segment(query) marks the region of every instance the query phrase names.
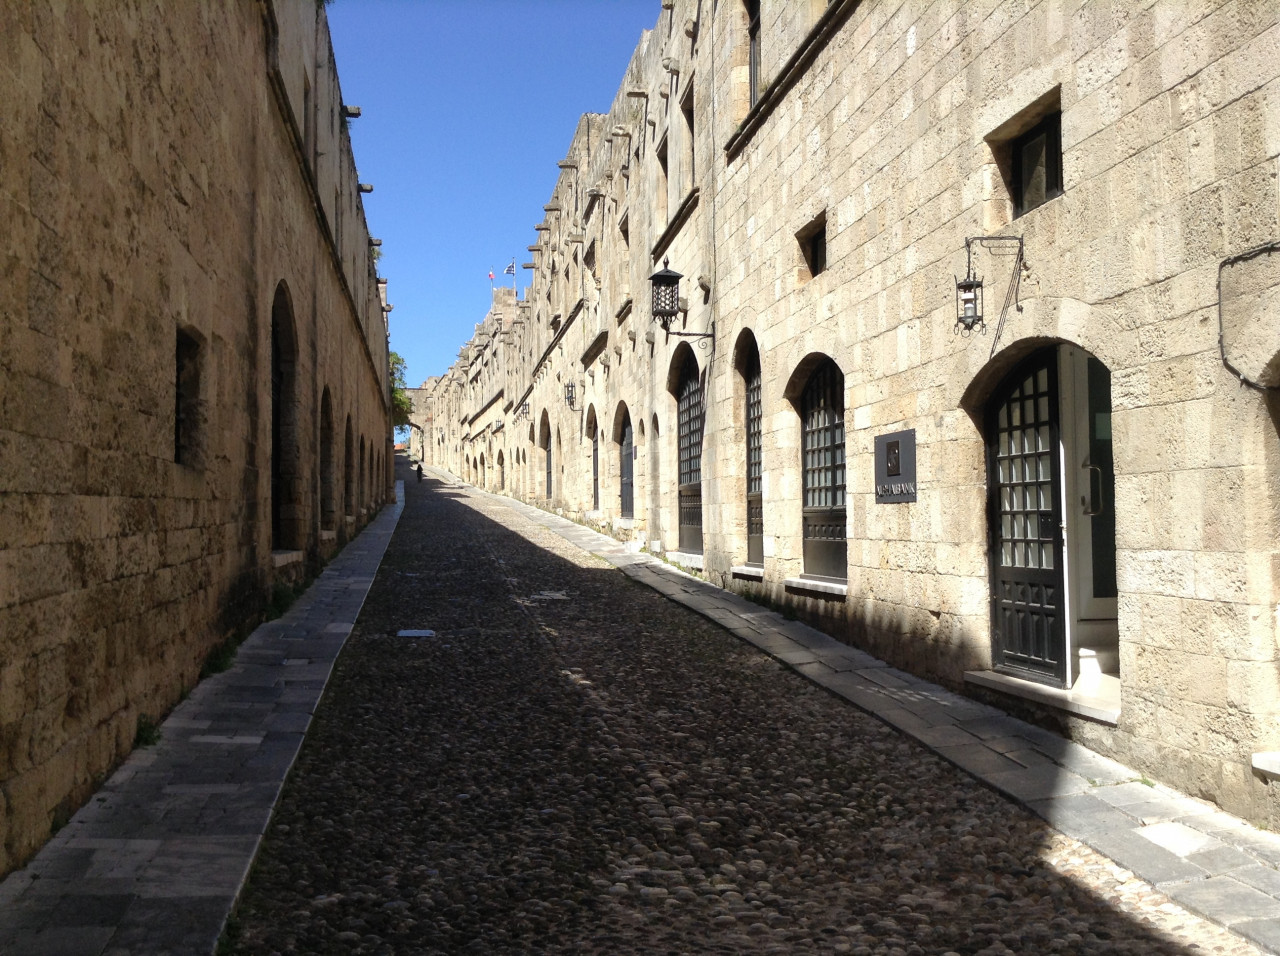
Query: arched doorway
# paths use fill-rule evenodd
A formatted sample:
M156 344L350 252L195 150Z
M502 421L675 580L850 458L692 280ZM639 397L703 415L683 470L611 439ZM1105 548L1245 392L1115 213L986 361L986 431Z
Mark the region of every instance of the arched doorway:
M334 483L334 428L331 395L327 385L322 392L320 423L320 496L321 526L322 530L330 531L335 528L337 504Z
M544 493L549 502L552 497L553 485L552 481L553 473L552 469L553 463L552 456L551 433L548 413L544 410L541 416L539 434L539 447L544 451L545 465L545 474Z
M271 525L273 550L293 550L301 547L301 515L299 461L297 426L297 345L294 319L288 290L284 282L280 282L275 292L271 315Z
M344 442L344 513L346 517L354 517L355 483L355 475L353 429L350 414L346 419Z
M619 446L619 472L620 516L626 518L634 518L634 468L635 448L632 424L626 406L622 405L619 410L615 432Z
M600 511L599 474L599 428L594 407L593 405L588 408L586 419L586 429L590 437L591 445L592 479L592 511Z
M998 670L1041 682L1070 688L1082 674L1118 675L1117 581L1115 556L1114 461L1112 452L1110 371L1100 361L1072 344L1041 348L1022 361L997 385L986 404L985 435L988 475L988 520L991 548L993 662Z

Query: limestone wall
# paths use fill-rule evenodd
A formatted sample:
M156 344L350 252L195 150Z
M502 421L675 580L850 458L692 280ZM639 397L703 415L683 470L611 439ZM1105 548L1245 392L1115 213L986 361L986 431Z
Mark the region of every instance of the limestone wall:
M745 6L676 0L639 43L609 113L580 122L533 248L532 274L505 362L502 430L491 406L484 441L521 464L509 490L702 569L711 579L787 608L899 665L1034 714L1148 773L1259 821L1278 820L1274 792L1251 767L1252 754L1280 749L1280 656L1276 647L1278 407L1270 395L1239 380L1273 386L1280 348L1269 332L1279 253L1231 259L1280 238L1277 184L1280 8L1237 0L1197 4L857 2L761 3L760 84L753 106ZM1078 424L1064 411L1054 490L1069 636L1058 703L1044 704L1043 681L994 692L973 676L1009 671L993 622L995 493L987 446L1002 378L1034 354L1068 363L1096 359L1111 377L1104 409ZM800 401L811 369L829 357L843 374L847 568L815 587L805 557ZM675 367L687 349L707 377L702 472L703 554L677 553ZM465 470L477 434L462 427L480 408L465 385L495 353L478 335L431 391L442 465L494 488L490 477ZM744 355L757 343L762 367L764 558L756 570L747 565ZM1079 584L1081 513L1112 511L1117 597L1088 604ZM874 479L876 437L915 432L916 501L878 504ZM1061 194L1038 205L1029 172L1022 215L1016 154L1059 113ZM671 331L715 331L714 350L664 332L650 320L647 276L666 258L683 277L684 310ZM620 520L615 423L624 404L637 428L635 517ZM1089 458L1074 457L1067 428L1095 430L1114 451L1114 501L1093 490ZM969 253L985 292L986 329L957 335L956 278L965 276ZM1088 683L1116 694L1107 714L1076 705ZM591 421L601 439L600 508L592 507ZM813 270L805 239L825 227L825 268ZM543 434L553 437L553 491L545 495ZM1219 353L1219 270L1225 270L1224 351ZM576 408L566 405L564 384L578 385ZM593 268L580 264L594 241Z
M131 747L140 718L156 720L195 682L209 649L255 622L273 585L312 571L366 520L385 495L388 439L385 319L377 295L321 4L227 2L157 6L9 4L0 13L0 71L8 97L0 125L0 199L7 228L0 242L0 791L4 807L0 872L23 861ZM303 160L306 116L288 107L302 73L308 76L316 151L336 158L330 171L313 171ZM273 310L294 353L279 409L272 406ZM320 202L326 181L349 210L341 227ZM273 540L273 494L279 518L291 541ZM343 454L348 419L353 448L349 480Z

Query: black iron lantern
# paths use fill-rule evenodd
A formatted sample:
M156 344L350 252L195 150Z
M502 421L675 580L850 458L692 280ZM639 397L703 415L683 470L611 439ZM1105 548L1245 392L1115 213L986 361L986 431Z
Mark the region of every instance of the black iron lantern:
M956 332L971 333L975 328L983 325L982 278L973 276L970 270L964 279L956 278L956 297L957 309Z
M564 387L565 400L568 407L572 410L576 410L576 386L572 383L566 383Z
M679 292L679 283L683 275L670 269L668 260L664 258L663 269L650 276L652 291L652 318L659 323L665 331L669 331L671 323L680 311Z

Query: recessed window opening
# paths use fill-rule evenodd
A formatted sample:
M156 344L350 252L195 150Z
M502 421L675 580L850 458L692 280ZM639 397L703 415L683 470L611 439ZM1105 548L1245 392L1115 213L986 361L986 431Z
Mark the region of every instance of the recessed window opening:
M1010 144L1011 188L1015 217L1020 216L1063 194L1061 134L1061 112L1054 112L1045 117L1029 130L1012 140Z
M691 78L686 93L681 104L681 111L684 122L684 148L682 152L683 165L682 178L686 191L692 189L695 184L695 132L694 109L694 90Z
M665 136L655 151L658 163L658 179L655 197L656 203L656 220L659 226L665 226L668 220L668 197L667 193L669 178L668 151L668 143Z
M760 44L760 5L759 0L746 0L745 4L748 23L748 54L750 97L750 104L753 108L758 103L761 91Z
M811 278L825 271L827 260L826 237L826 216L825 211L797 234L797 238L803 262L803 278Z
M200 391L201 379L201 348L197 339L179 328L176 338L174 433L174 462L194 468L200 465L200 440L202 436Z

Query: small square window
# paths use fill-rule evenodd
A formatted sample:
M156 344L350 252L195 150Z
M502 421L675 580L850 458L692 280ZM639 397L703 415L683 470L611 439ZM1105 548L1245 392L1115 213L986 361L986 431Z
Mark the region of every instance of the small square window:
M1010 142L1010 184L1016 218L1063 194L1061 135L1061 112L1055 112L1046 116L1032 127Z

